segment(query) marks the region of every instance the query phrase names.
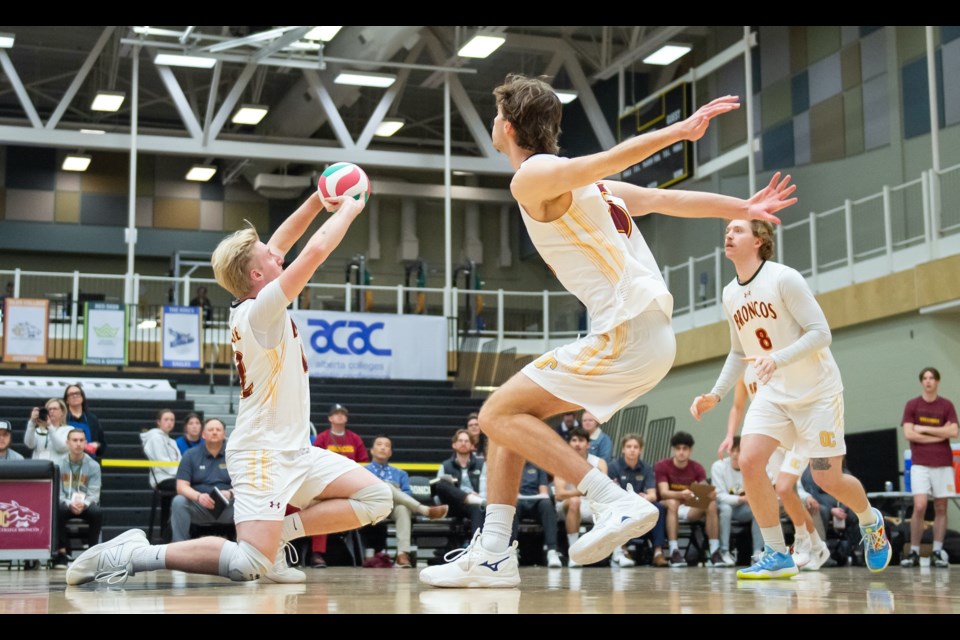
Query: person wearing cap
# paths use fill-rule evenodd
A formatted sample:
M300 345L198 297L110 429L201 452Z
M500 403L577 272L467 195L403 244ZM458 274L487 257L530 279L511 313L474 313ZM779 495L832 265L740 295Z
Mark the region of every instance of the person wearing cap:
M369 454L360 436L346 428L348 417L348 410L344 405L337 403L331 406L328 416L330 427L317 435L314 440L313 445L342 455L356 462L369 462Z
M16 451L10 448L12 437L12 432L11 423L6 420L0 420L0 461L11 460L24 460L23 456Z
M348 417L348 409L342 404L336 403L331 406L328 416L330 427L317 435L313 442L314 446L339 454L359 463L369 461L369 454L360 436L346 428ZM323 568L327 566L323 555L326 551L327 535L317 535L312 538L311 547L310 566L317 568Z

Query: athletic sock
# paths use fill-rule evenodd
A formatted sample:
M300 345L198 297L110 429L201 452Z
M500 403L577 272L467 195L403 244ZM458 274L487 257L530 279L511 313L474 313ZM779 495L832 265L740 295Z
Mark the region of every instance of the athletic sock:
M508 548L512 531L512 526L516 511L515 506L500 504L488 504L480 540L481 546L486 550L493 553L501 553Z

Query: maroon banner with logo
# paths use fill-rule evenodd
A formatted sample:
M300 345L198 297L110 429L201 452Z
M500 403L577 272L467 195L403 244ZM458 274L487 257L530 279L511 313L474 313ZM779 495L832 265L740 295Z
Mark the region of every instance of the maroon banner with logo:
M0 480L0 551L50 549L53 532L53 517L51 500L52 492L50 479L35 480L19 479Z

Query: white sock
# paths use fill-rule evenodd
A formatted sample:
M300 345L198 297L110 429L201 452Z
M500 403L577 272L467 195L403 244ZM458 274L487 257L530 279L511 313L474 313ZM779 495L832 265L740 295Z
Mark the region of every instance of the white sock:
M712 554L719 549L719 539L708 539L709 548L709 552Z
M859 520L859 524L861 528L872 526L877 524L877 520L876 513L873 508L869 508L864 512L856 514Z
M800 527L795 530L794 537L794 546L810 540L810 536L805 527Z
M152 545L135 550L131 555L131 562L134 572L149 571L165 569L165 557L167 545Z
M823 543L823 542L815 528L812 532L807 532L811 541L812 547L820 547Z
M592 500L603 503L609 503L614 501L623 495L624 490L620 488L619 484L612 482L608 476L600 471L596 468L591 468L591 470L586 474L577 487L584 495L589 496Z
M568 546L572 546L575 542L576 543L579 537L579 532L575 532L573 533L567 533Z
M672 555L674 551L678 551L679 549L677 540L670 540L669 542L668 540L668 545L669 553Z
M297 539L306 535L300 514L300 512L295 512L285 517L283 521L283 525L281 533L281 543L288 542Z
M516 511L515 506L500 504L492 504L487 506L480 542L484 549L493 553L501 553L509 547L512 530L512 526Z
M943 541L934 541L933 544L933 552L935 553L941 551L943 548Z
M761 528L761 532L764 543L775 551L783 553L787 553L787 548L784 539L782 528L779 524L774 527L766 528Z
M485 501L477 494L470 493L472 494L468 494L465 500L466 504L475 505L482 505Z
M910 549L911 553L915 553L919 555L920 551L920 547L911 545Z

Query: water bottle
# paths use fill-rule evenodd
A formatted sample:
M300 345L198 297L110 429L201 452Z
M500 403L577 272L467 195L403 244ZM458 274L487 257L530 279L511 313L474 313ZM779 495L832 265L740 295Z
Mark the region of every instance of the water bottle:
M884 491L888 493L892 492L893 490L893 483L890 481L886 481L884 484Z

